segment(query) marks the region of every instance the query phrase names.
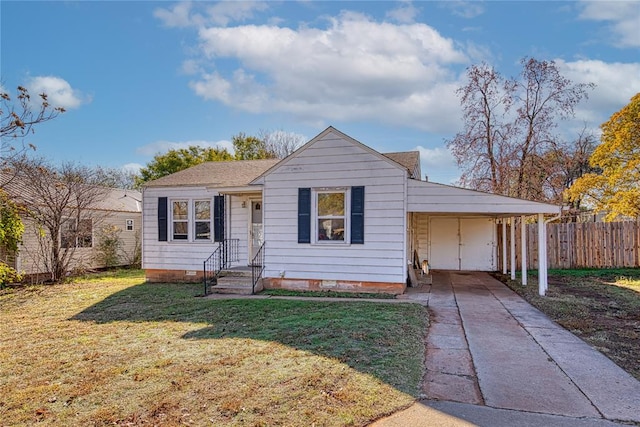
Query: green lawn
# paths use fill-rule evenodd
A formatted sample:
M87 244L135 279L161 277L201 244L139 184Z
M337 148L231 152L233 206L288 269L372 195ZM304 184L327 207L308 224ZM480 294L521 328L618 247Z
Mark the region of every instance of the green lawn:
M370 302L326 302L275 300L213 300L194 297L201 292L200 285L145 284L140 271L126 271L80 280L65 285L4 290L0 295L0 420L2 425L63 425L67 426L110 425L362 425L411 404L417 395L423 372L423 338L427 325L426 310L415 304L382 304Z
M523 288L518 281L514 282L502 277L509 286L554 320L592 345L634 376L640 380L640 269L583 269L579 270L549 270L549 288L546 297L539 297L535 278L529 286Z

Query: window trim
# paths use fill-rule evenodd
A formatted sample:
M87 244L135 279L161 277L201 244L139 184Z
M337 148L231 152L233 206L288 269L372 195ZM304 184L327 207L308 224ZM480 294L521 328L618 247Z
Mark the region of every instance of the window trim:
M60 230L60 247L64 249L90 249L94 247L94 223L93 218L83 218L79 219L72 217L64 217L62 221L62 226ZM72 222L75 224L74 229L72 233L74 241L74 246L66 245L63 237L64 229L64 225L68 222ZM90 221L90 231L85 234L81 234L79 227L79 223ZM82 238L83 242L86 238L90 238L90 245L80 245L79 243Z
M312 188L311 207L311 245L334 246L350 246L351 242L351 187L320 187L318 188ZM341 216L322 216L318 215L318 198L319 194L326 194L328 193L340 193L344 194L344 214ZM322 219L344 219L344 231L342 240L329 240L319 239L319 232L318 221Z
M214 240L214 231L213 227L214 217L214 205L213 198L177 198L168 200L168 214L169 232L168 241L178 243L212 243ZM196 202L209 202L209 220L200 220L196 219ZM173 207L176 202L187 202L187 219L174 219L174 212ZM205 239L197 239L196 224L201 222L208 222L209 226L209 238ZM175 222L186 223L187 232L185 239L175 238Z
M211 199L193 199L193 242L211 242L213 239L213 204ZM196 204L200 202L207 202L209 206L209 216L208 220L201 220L196 217ZM206 238L198 238L197 227L197 223L208 223L209 227L209 237L205 239Z
M184 242L190 240L189 226L191 212L189 199L181 199L172 199L170 202L170 220L171 228L170 233L171 241ZM176 203L186 203L186 219L174 219L175 212L174 211L174 207ZM185 238L176 238L176 223L186 223L186 233ZM181 236L185 234L180 233Z

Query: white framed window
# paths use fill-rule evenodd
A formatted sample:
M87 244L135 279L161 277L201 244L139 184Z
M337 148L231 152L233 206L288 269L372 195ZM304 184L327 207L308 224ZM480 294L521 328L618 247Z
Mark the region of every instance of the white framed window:
M171 204L172 223L172 240L189 240L189 200L173 200Z
M60 234L61 248L71 248L75 247L80 248L91 248L93 245L93 222L91 218L77 220L74 218L65 218L62 223Z
M204 240L211 241L212 219L212 205L211 200L194 200L194 211L195 215L194 222L194 230L195 240Z
M320 244L344 244L349 242L349 190L345 188L323 188L319 189L314 189L312 210L313 216L312 225L314 238L314 242Z
M126 228L125 226L126 231L133 231L134 229L134 220L132 219L126 219Z
M211 199L178 199L170 201L170 213L171 241L201 242L212 241L213 217L213 204Z

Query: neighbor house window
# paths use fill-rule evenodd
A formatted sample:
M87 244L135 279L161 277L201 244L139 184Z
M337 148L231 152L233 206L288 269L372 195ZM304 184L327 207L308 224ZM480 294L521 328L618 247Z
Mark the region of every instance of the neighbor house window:
M188 240L189 220L189 203L185 200L179 200L175 201L172 201L172 235L173 240Z
M347 190L320 190L315 192L316 210L315 208L316 217L316 228L315 233L317 242L323 242L327 241L338 242L345 242L346 224L347 224L346 217L347 208L346 204L347 198Z
M211 240L211 221L212 217L211 212L211 200L197 200L194 202L195 220L195 240Z
M60 236L62 248L74 248L72 247L88 248L92 247L93 239L93 226L92 219L84 219L78 220L70 218L66 218L62 223Z
M134 229L134 220L132 219L127 219L126 222L126 230L129 231L133 231Z

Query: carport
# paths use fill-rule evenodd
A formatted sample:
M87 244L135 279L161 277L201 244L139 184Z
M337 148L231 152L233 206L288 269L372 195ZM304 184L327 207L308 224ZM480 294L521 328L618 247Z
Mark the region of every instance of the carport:
M501 270L498 264L498 253L502 261L501 271L506 274L509 267L512 279L515 279L516 258L515 247L516 217L520 219L520 224L525 224L526 217L535 216L538 224L538 246L539 294L544 295L547 288L547 264L545 215L554 217L560 214L561 210L559 206L492 194L424 181L409 180L407 190L408 234L408 254L417 253L419 258L428 260L430 268L444 270L493 271ZM522 276L523 284L527 285L527 274L526 245L522 244ZM525 242L524 226L520 230L522 242ZM498 243L511 241L510 246ZM508 228L511 236L506 236ZM502 238L498 239L499 232Z

